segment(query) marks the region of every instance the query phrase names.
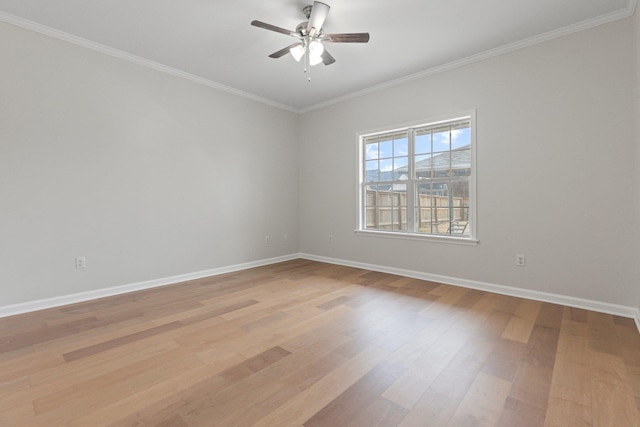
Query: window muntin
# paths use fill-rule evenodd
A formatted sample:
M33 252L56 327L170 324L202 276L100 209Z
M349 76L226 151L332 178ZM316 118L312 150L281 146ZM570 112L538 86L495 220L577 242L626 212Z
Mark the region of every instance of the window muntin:
M392 131L361 136L361 158L363 175L361 177L360 230L383 231L467 238L473 237L472 213L473 163L473 116L469 115L449 120Z

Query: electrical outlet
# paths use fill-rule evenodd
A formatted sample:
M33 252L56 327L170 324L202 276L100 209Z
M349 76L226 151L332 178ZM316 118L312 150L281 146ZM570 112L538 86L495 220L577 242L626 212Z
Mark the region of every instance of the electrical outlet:
M332 243L333 239L333 235L331 234L329 234L328 237L329 242Z
M268 245L270 242L270 237L269 235L265 235L264 239L264 243Z
M525 255L519 254L517 255L516 256L516 265L522 267L526 266L525 265Z
M86 266L86 259L84 256L80 256L75 258L75 263L76 269L84 269Z

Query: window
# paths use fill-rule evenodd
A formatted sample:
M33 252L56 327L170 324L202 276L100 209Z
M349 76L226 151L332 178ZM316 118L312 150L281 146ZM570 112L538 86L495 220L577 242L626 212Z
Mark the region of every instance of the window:
M434 236L453 238L471 239L475 237L474 214L474 114L467 114L425 124L387 131L360 135L360 190L359 231L395 233L399 235Z

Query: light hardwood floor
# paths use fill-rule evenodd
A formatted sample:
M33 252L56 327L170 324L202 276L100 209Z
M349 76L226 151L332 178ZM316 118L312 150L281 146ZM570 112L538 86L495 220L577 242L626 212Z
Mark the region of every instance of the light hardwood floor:
M288 262L90 302L0 319L0 426L296 426L613 426L638 426L640 397L640 335L631 319L368 271L302 260Z

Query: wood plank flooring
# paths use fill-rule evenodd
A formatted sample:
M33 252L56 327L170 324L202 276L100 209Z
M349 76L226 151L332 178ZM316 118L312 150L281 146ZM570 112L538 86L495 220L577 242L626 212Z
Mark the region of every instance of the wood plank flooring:
M297 426L626 426L640 426L640 335L631 319L380 273L304 260L292 261L104 299L0 319L0 426Z

